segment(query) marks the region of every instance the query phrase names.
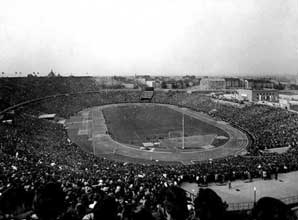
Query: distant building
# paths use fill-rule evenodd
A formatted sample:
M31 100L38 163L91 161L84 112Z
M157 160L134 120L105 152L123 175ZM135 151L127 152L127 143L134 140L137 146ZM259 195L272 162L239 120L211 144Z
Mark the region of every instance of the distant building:
M155 84L155 88L161 88L161 82L160 81L156 81Z
M292 89L291 88L291 83L286 81L281 81L279 82L282 87L286 90Z
M195 91L200 91L201 90L200 86L193 86L187 89L187 90L190 94Z
M155 87L155 81L151 80L147 80L146 82L146 86L149 87Z
M173 83L167 82L166 84L166 88L169 89L173 89Z
M243 98L243 100L246 100L252 102L264 101L269 102L278 102L279 100L279 92L278 90L270 89L255 90L249 89L241 89L237 90L239 97Z
M225 80L226 86L225 84L226 89L235 89L244 88L244 81L238 78L225 78Z
M142 84L146 84L146 79L141 77L137 77L136 80L138 82Z
M221 90L226 88L226 84L225 79L221 78L202 78L200 82L200 89L203 90Z
M298 101L298 94L291 94L281 93L280 95L279 93L279 98L282 99L290 101L295 100L293 101Z
M244 88L247 89L252 89L257 90L264 89L268 88L266 89L273 89L274 87L274 83L272 81L265 79L245 79L244 84Z
M279 96L279 100L281 107L286 109L293 110L297 111L298 109L298 91L296 90L281 90Z
M132 83L122 83L123 86L127 89L133 89L135 85Z
M96 83L103 86L103 85L107 86L120 85L123 83L120 80L122 79L114 79L114 77L96 77L94 78L96 82Z
M279 99L279 104L281 108L288 109L289 111L290 107L290 101L286 99Z

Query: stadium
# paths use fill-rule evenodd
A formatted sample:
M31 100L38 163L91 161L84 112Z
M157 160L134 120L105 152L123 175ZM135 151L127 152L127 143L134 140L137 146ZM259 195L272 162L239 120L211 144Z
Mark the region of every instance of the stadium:
M119 104L107 105L100 107L93 107L82 111L67 122L67 128L70 138L80 146L80 136L87 136L93 150L93 154L116 154L127 157L147 160L181 162L184 164L190 164L196 161L204 161L221 157L238 154L246 148L248 140L245 134L221 121L218 122L206 115L171 105L159 104L138 103L128 104ZM81 144L86 145L86 143Z
M59 182L64 190L54 193L68 196L62 206L64 214L68 214L64 208L79 203L88 206L101 196L108 195L115 199L118 209L123 210L129 207L135 209L144 200L149 201L153 213L167 191L185 183L194 183L206 190L208 185L213 184L227 186L228 182L247 181L262 178L269 179L298 169L297 150L298 114L269 106L252 104L241 108L214 102L206 93L188 93L184 91L152 91L149 100L144 90L103 89L90 77L56 77L52 78L1 78L1 158L1 194L0 201L1 213L13 213L20 205L25 211L30 206L36 190L50 182ZM246 216L246 211L252 209L251 205L245 206L226 204L225 209L229 210L230 215ZM266 152L268 148L290 147L288 151L282 154ZM196 196L190 192L183 191L192 199ZM12 203L17 195L19 203Z
M251 0L247 1L231 0L90 0L86 1L36 0L0 0L0 220L298 220L298 23L298 0Z

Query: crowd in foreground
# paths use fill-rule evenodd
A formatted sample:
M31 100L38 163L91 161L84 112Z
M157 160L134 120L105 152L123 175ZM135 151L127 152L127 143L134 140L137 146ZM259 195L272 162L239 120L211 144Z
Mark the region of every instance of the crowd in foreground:
M0 194L0 201L1 213L3 217L25 219L39 219L48 218L39 209L39 203L45 202L47 208L40 208L42 210L58 214L50 219L54 219L59 215L59 219L92 219L92 214L95 219L113 219L112 217L96 218L95 210L111 210L107 213L113 213L115 219L140 219L143 214L150 219L166 219L168 214L161 210L165 208L171 210L171 203L167 208L165 199L166 191L179 186L183 182L197 182L200 186L205 187L212 182L224 183L238 179L249 180L255 178L275 178L277 173L292 171L298 169L298 152L296 147L283 154L271 154L259 156L233 156L226 158L204 162L188 166L179 165L139 164L123 162L117 162L103 158L98 158L84 151L69 140L66 131L62 125L51 121L41 120L32 115L15 112L12 124L1 124L0 129ZM194 205L188 205L185 216L172 219L209 219L202 217L198 218L201 208ZM56 211L51 210L53 207L47 199L52 195L57 195L63 203L54 202L64 210ZM45 199L37 199L40 192L45 188ZM243 214L242 219L250 218L251 214ZM168 192L175 200L176 195ZM56 192L51 190L61 191L61 196ZM103 205L105 200L108 205ZM229 213L224 211L225 215Z
M34 194L33 200L28 201L25 197L26 191L19 188L12 189L4 195L8 198L12 200L10 204L5 206L2 210L10 211L9 213L0 215L0 219L30 219L34 220L38 219L43 220L109 220L219 220L280 220L296 220L297 216L288 206L279 200L271 197L264 197L258 200L251 211L234 213L226 212L227 204L212 190L208 188L201 188L197 196L191 204L181 188L174 186L170 186L162 190L160 194L158 204L153 208L149 197L145 197L144 201L136 206L129 204L124 204L112 195L97 189L93 191L94 196L90 199L86 197L81 199L75 204L70 204L67 200L67 192L64 191L60 183L52 182L48 182L37 189Z
M131 102L139 102L140 92L133 91L129 92L118 91L112 92L103 92L60 97L16 110L12 118L12 124L0 124L0 217L6 219L138 219L263 219L266 214L274 214L277 218L278 213L268 212L268 207L276 207L276 212L280 212L282 217L277 219L286 219L286 215L291 215L287 207L279 201L267 198L261 199L250 214L244 213L237 217L226 211L226 204L217 196L209 190L201 190L194 203L189 204L185 196L185 192L177 187L183 182L197 182L200 186L205 187L211 182L223 183L237 179L249 180L255 178L275 178L278 173L298 170L297 128L298 116L287 111L266 106L254 105L243 108L221 105L212 102L209 97L199 94L189 94L177 92L163 93L155 93L152 102L173 104L187 107L213 116L239 126L253 134L255 140L249 149L251 156L233 156L221 159L212 160L188 166L179 165L139 164L123 162L117 162L103 158L97 158L81 149L69 139L63 126L50 121L40 120L35 117L39 113L56 113L60 117L66 118L87 107L112 103ZM283 154L260 154L261 149L290 146L290 150Z

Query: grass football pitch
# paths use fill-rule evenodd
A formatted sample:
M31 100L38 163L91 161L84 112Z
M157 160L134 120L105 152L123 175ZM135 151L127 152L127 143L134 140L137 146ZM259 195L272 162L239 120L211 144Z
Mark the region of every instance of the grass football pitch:
M166 140L169 138L178 142L181 142L182 128L182 114L165 106L151 105L127 105L121 106L104 108L103 112L108 130L113 139L126 144L141 145L145 142L154 142L162 140ZM213 144L218 146L227 141L229 136L226 132L212 125L187 115L184 115L184 133L185 137L200 136L208 136L212 135L217 136L225 136L227 139L220 141L214 139ZM202 141L205 138L201 138Z

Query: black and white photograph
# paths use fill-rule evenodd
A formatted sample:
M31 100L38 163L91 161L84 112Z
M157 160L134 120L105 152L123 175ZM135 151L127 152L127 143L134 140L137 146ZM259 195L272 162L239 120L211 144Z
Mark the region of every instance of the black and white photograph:
M65 0L0 0L0 220L298 220L298 0Z

